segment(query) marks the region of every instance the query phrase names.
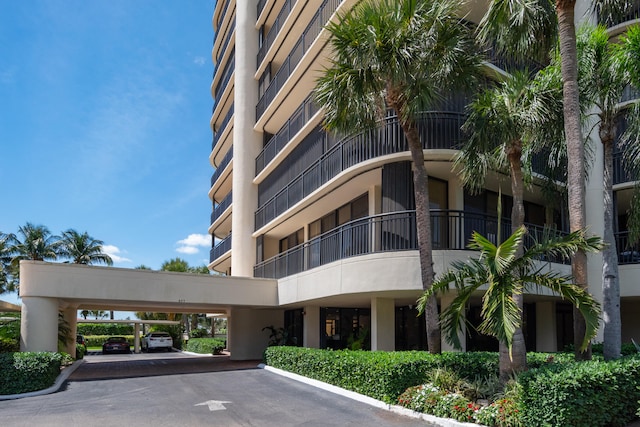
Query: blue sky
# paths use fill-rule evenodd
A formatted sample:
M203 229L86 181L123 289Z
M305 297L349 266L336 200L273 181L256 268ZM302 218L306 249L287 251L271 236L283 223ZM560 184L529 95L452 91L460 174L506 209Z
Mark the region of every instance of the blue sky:
M212 137L209 122L213 103L210 93L213 65L211 61L213 0L172 1L168 0L46 1L0 1L0 231L8 234L27 222L46 225L54 235L71 228L103 240L117 267L131 268L143 264L158 270L163 261L179 256L195 266L208 263L210 238L207 234L211 207L207 194L212 168L208 161ZM0 299L15 301L15 296L3 294Z

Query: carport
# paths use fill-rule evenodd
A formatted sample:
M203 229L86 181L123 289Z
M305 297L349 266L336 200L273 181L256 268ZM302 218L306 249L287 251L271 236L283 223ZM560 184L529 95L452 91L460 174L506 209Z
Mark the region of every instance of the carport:
M270 325L277 327L283 326L283 309L278 307L278 286L276 280L194 274L44 262L38 261L20 261L20 295L22 300L21 331L20 351L57 351L57 335L58 315L60 311L70 328L73 337L77 332L77 309L182 313L224 313L228 320L228 335L227 346L233 360L259 359L268 343L268 334L262 331L263 327ZM75 355L75 342L68 344L66 351Z
M144 331L143 325L177 325L181 323L180 321L161 320L121 319L123 320L107 319L78 319L78 323L113 324L134 324L134 353L140 353L141 348L140 339L141 326Z

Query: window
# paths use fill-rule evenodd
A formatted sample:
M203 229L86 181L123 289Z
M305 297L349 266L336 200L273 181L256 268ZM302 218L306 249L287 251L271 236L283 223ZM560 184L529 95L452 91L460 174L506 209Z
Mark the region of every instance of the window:
M302 228L284 238L280 240L280 252L284 252L291 248L292 248L304 242L304 232Z

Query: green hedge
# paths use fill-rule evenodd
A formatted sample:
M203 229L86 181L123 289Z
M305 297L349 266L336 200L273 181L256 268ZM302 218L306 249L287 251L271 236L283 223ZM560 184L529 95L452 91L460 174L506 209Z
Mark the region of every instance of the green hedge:
M462 377L471 378L477 376L498 375L498 358L497 353L480 352L470 353L453 352L434 355L424 352L411 351L403 352L378 352L342 350L334 351L295 347L273 346L265 350L264 359L266 364L348 389L390 403L395 403L398 396L408 388L422 383L430 370L439 367L448 367Z
M188 341L186 350L192 352L202 354L220 354L225 347L225 342L221 340L212 338L192 338Z
M92 336L85 336L86 342L87 347L102 347L103 343L110 337L115 335L96 335ZM120 336L124 336L132 346L134 342L134 335L117 335Z
M17 339L0 337L0 353L18 352L20 349L19 342Z
M77 333L84 335L104 335L111 336L118 335L116 336L130 335L134 335L134 329L133 325L125 324L109 324L77 323Z
M17 352L13 353L4 353L0 354L0 394L8 395L13 394L22 393L44 389L53 385L60 372L60 368L64 357L62 353L36 352Z
M527 426L624 426L634 419L640 397L640 356L631 356L615 361L609 362L597 361L554 364L547 367L531 370L520 375L517 381L522 385L521 400L524 409L523 418Z

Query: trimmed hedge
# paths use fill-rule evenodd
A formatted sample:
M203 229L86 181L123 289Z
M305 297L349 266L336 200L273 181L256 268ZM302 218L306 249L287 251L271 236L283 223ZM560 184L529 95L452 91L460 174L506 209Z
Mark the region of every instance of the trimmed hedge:
M0 353L18 352L20 349L19 342L17 339L0 337Z
M596 361L556 364L543 368L531 370L520 375L518 381L522 386L521 401L524 409L523 418L527 426L624 426L634 419L640 398L640 357L632 356L618 360L609 362Z
M44 389L53 385L60 372L60 368L64 358L64 355L60 353L40 352L17 352L13 353L4 353L0 354L0 394L7 395L35 391Z
M102 335L113 336L134 335L134 329L133 325L125 324L109 324L107 323L103 324L81 323L77 323L77 333L84 335Z
M213 338L192 338L188 341L186 350L192 352L202 354L220 354L224 350L225 346L225 342L221 340Z
M390 403L395 403L398 396L408 388L422 383L428 372L437 367L447 367L462 377L471 378L478 376L498 375L498 353L479 352L473 353L450 352L437 355L416 351L398 352L378 352L341 350L335 351L296 347L273 346L266 349L264 355L265 363L273 367L289 371L335 385Z

